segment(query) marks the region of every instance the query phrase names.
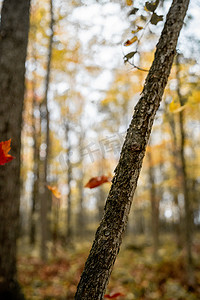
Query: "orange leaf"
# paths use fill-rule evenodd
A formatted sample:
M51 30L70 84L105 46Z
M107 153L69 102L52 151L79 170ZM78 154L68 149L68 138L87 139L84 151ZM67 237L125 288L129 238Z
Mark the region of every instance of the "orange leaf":
M125 296L121 293L116 293L112 295L112 296L108 294L104 295L104 298L112 299L116 298L120 296Z
M109 182L111 181L111 177L110 177L103 175L101 176L93 177L89 180L85 186L86 187L91 189L99 186L103 184L104 183Z
M0 165L4 165L4 164L9 162L15 158L15 157L12 156L7 153L11 150L11 148L10 143L11 145L11 139L7 140L9 141L4 141L0 142Z
M61 194L58 190L56 186L51 186L47 185L47 188L53 193L55 197L59 199L61 196Z
M137 36L134 36L132 39L128 40L124 43L124 46L129 46L138 40Z

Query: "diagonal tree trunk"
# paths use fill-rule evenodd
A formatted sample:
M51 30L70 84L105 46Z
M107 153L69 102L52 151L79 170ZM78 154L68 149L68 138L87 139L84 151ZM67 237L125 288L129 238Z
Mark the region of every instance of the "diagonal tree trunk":
M19 226L20 180L20 160L21 138L22 112L23 108L24 90L25 60L26 59L29 25L29 18L30 0L4 0L1 14L0 37L0 114L1 118L0 123L0 140L5 141L11 138L12 142L12 154L17 158L10 163L0 167L0 299L23 299L16 278L16 241L18 236Z
M157 46L153 63L148 74L140 99L135 108L135 111L124 142L119 162L115 170L115 174L105 207L104 215L95 235L95 239L79 283L75 297L76 300L99 300L103 299L110 275L122 241L122 235L126 227L129 213L133 197L136 187L146 149L156 112L158 110L167 81L169 76L176 50L177 41L190 0L174 0L168 13L163 31Z

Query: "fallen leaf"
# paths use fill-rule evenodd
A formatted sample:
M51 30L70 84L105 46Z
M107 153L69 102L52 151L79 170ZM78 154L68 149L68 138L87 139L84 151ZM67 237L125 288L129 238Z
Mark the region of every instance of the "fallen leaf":
M58 190L56 186L51 186L47 185L47 188L53 193L55 197L59 199L61 196L61 194Z
M104 295L104 298L112 299L116 298L120 296L125 296L121 293L116 293L112 295L112 296L108 294Z
M14 157L7 153L11 150L11 148L10 143L11 145L11 139L7 140L9 141L4 141L0 142L0 165L4 165L4 164L9 162L15 158L16 157Z
M109 182L111 181L111 177L105 176L106 175L101 175L103 176L92 177L87 183L84 187L86 187L91 189L99 186L103 184L104 183Z

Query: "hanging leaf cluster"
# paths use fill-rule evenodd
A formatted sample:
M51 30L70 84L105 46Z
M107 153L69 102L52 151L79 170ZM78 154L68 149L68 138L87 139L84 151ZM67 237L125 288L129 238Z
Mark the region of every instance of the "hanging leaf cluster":
M150 23L154 25L158 25L156 24L160 21L163 21L163 16L161 15L157 15L157 13L155 11L157 8L159 4L159 0L155 0L157 1L151 2L147 1L145 4L145 9L150 12L152 13L151 20L150 18Z
M146 16L141 15L141 20L142 20L147 23L146 24L144 27L138 25L136 29L131 31L131 32L134 36L130 39L127 40L124 44L125 47L132 45L137 42L137 45L138 45L142 36L144 35L142 34L140 38L138 38L137 33L142 30L145 30L146 27L149 22L154 25L157 25L157 23L163 20L163 16L161 15L157 15L157 13L155 12L159 4L159 0L155 0L157 1L146 1L145 4L144 9L149 12L151 13L149 21ZM132 59L137 52L137 50L138 46L137 46L136 47L136 51L133 51L125 55L124 58L123 57L125 63L127 62L131 62L128 60ZM135 15L138 11L139 9L135 7L133 7L128 14L128 16ZM131 6L133 3L133 1L126 1L127 6ZM134 63L131 65L135 66Z

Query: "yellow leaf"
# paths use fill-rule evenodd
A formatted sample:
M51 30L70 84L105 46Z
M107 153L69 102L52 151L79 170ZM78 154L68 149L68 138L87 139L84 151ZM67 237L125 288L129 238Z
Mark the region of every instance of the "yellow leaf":
M47 185L47 187L53 194L56 198L61 198L61 194L58 190L56 186L51 186Z
M138 39L135 35L132 39L128 40L124 43L124 46L128 46L132 44L138 40Z
M200 90L197 90L193 91L191 97L190 95L188 101L189 103L190 104L196 104L200 103Z
M131 6L133 3L133 1L131 0L126 0L126 4L129 6Z
M173 112L179 108L181 106L179 104L174 102L174 99L169 105L169 111L172 112Z
M138 32L144 28L141 26L137 26L137 29L130 32L133 34L137 33Z

